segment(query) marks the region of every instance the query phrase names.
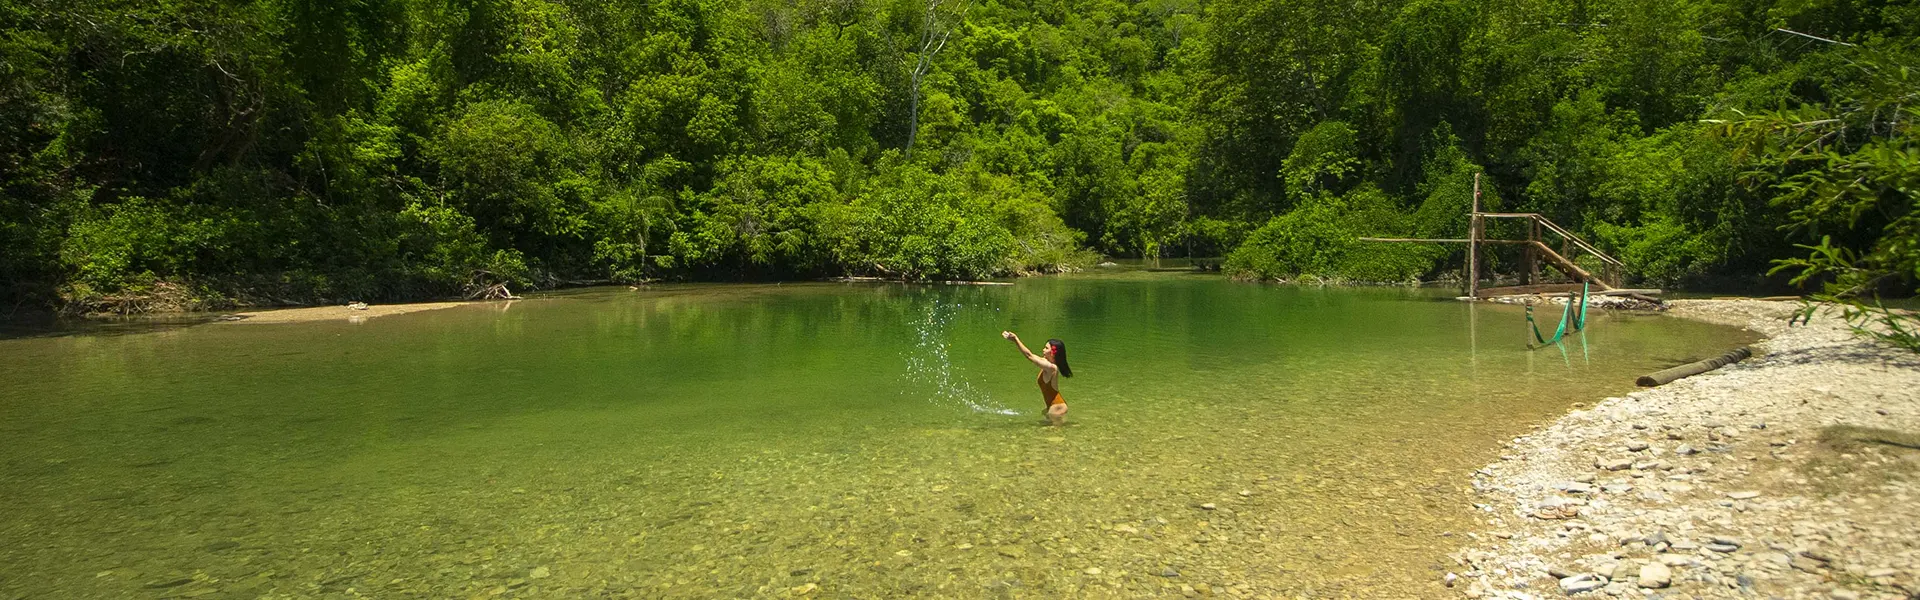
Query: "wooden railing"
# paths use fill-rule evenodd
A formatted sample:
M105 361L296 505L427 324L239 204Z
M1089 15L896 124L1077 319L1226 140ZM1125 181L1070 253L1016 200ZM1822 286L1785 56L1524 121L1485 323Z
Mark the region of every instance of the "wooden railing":
M1611 289L1621 282L1625 271L1624 263L1600 250L1584 239L1537 213L1482 213L1473 213L1479 218L1500 218L1525 219L1531 222L1527 243L1530 251L1539 252L1564 272L1577 279L1598 285L1603 289ZM1557 235L1567 245L1592 255L1603 263L1602 274L1597 276L1578 266L1568 252L1557 252L1547 245L1540 231L1541 227ZM1509 240L1495 240L1479 239L1467 241L1482 243L1503 243Z
M1467 295L1472 298L1478 295L1479 271L1479 245L1484 244L1523 244L1523 260L1527 285L1536 283L1539 258L1544 258L1570 277L1599 287L1601 291L1617 289L1616 284L1624 283L1625 263L1603 252L1584 239L1537 213L1513 213L1481 212L1480 207L1480 174L1475 174L1472 207L1470 211L1468 237L1464 239L1426 239L1361 237L1361 241L1436 243L1468 243L1466 271ZM1526 240L1486 239L1484 220L1489 218L1502 219L1524 219L1528 221L1528 234ZM1576 249L1592 255L1602 263L1602 274L1596 275L1579 266L1574 259ZM1558 251L1544 242L1543 229L1560 237L1562 244Z

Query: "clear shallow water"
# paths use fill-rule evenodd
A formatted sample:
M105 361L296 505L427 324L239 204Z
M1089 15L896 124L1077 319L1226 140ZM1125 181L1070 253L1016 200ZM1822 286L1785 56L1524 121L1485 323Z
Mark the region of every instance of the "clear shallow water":
M1633 376L1752 340L1747 333L1659 316L1600 314L1564 348L1527 352L1518 308L1452 303L1443 290L1274 288L1200 276L1132 272L1028 279L1010 287L841 284L669 286L589 290L524 301L382 317L361 323L213 324L134 334L0 339L0 598L703 597L1132 597L1177 594L1181 585L1239 587L1251 596L1438 597L1442 559L1473 521L1465 474L1497 457L1499 442L1580 402L1629 391ZM1034 372L997 333L1010 327L1031 342L1064 337L1078 376L1063 381L1070 426L1042 428Z

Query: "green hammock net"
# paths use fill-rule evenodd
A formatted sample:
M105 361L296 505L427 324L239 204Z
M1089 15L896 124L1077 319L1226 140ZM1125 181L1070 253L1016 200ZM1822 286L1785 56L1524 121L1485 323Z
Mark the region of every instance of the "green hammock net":
M1534 317L1532 304L1526 307L1526 319L1537 344L1529 344L1530 348L1542 347L1558 343L1569 332L1583 330L1587 313L1587 301L1590 283L1583 283L1577 310L1571 301L1563 308L1563 312L1555 331L1550 338L1543 335Z

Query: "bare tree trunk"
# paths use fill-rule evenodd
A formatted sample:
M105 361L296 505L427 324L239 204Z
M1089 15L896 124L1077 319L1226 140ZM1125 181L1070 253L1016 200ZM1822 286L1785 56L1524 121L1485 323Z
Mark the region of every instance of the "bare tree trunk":
M951 34L951 26L940 19L939 8L948 0L928 0L923 26L923 35L917 62L910 75L910 97L909 124L905 154L910 158L917 137L918 121L918 112L921 90L921 84L925 76L931 70L933 58L943 49ZM954 12L963 23L965 16L966 4L963 0Z

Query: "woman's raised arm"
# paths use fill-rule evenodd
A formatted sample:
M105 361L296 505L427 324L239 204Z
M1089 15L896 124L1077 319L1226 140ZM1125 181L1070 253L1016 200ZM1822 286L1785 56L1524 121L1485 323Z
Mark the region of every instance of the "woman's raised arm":
M1002 331L1003 338L1012 341L1023 355L1037 366L1043 369L1053 370L1057 369L1056 365L1044 358L1031 352L1018 337L1017 335L1010 331Z

